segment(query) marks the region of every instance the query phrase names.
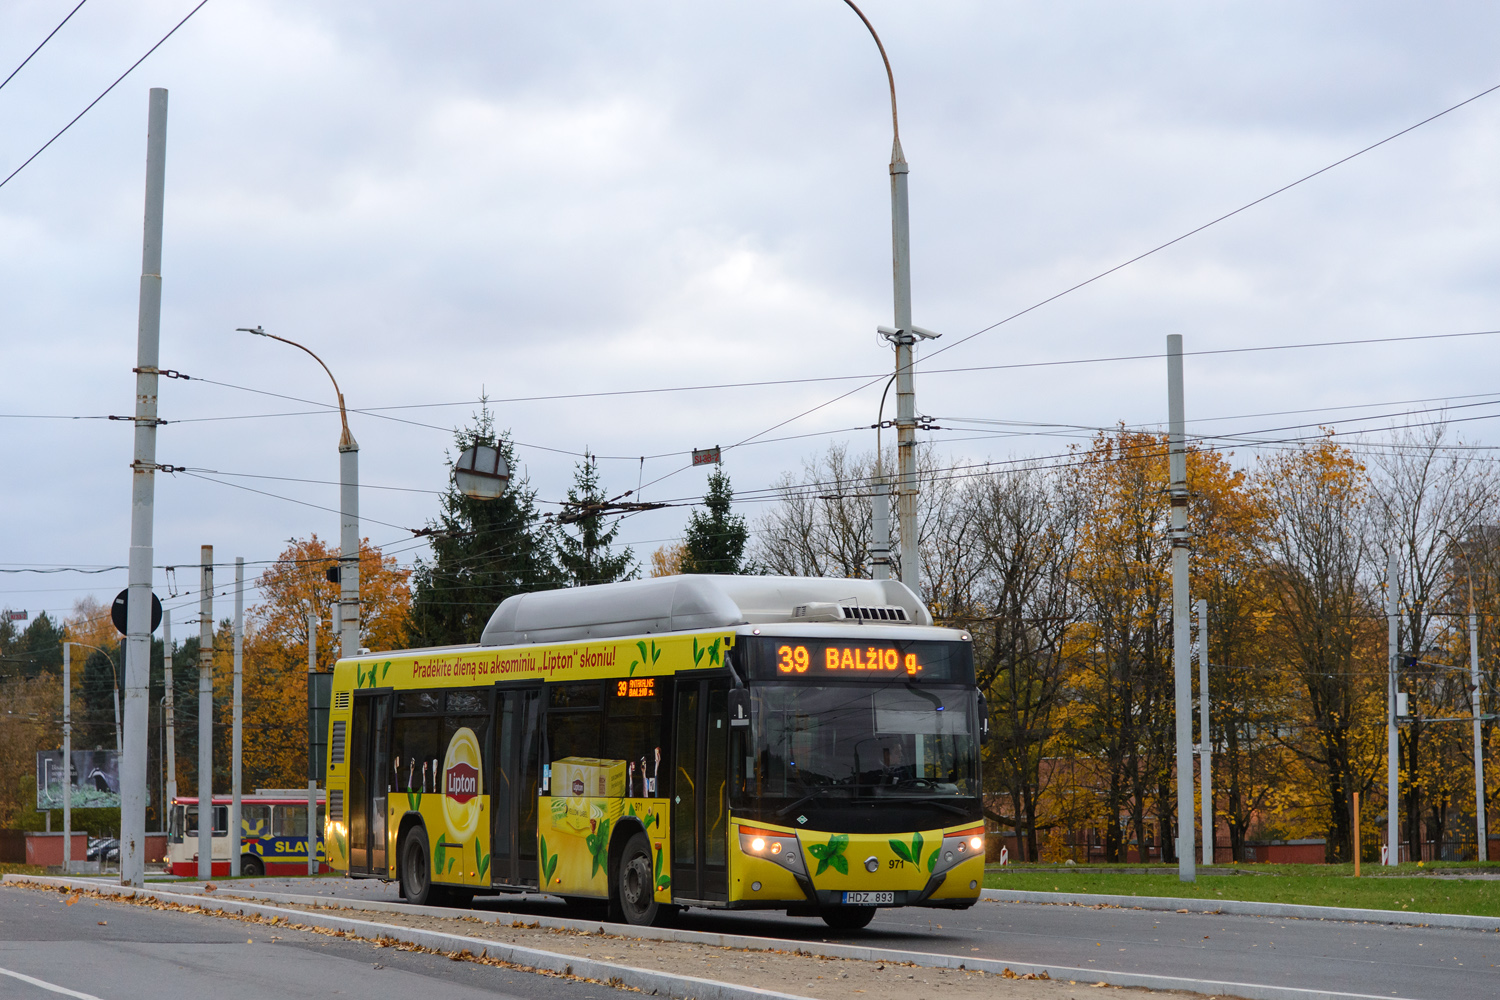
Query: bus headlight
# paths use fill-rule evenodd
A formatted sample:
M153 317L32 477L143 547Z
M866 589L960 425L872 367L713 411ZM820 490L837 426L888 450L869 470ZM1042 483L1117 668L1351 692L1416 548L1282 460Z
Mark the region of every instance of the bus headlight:
M940 852L933 870L933 874L939 874L972 857L978 856L982 857L984 845L983 829L970 829L946 835L943 839Z
M796 834L757 829L740 825L738 833L741 850L748 855L765 858L797 874L806 875L806 870L798 851Z

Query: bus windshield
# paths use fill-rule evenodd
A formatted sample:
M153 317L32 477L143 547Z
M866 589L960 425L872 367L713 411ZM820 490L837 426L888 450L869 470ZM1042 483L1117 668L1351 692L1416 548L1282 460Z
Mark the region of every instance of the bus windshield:
M751 734L740 789L763 820L786 822L832 809L846 815L853 804L896 810L903 818L890 817L896 829L954 821L953 815L977 814L977 745L974 736L974 693L969 687L897 683L771 683L752 686Z

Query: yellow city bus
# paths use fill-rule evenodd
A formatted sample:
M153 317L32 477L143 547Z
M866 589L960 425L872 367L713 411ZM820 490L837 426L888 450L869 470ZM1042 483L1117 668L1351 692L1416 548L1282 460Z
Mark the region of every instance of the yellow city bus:
M616 920L647 925L682 907L775 909L822 918L833 928L863 928L879 906L967 907L978 900L984 853L979 754L983 707L975 683L970 635L936 626L912 591L894 581L687 575L513 596L497 608L477 644L368 654L340 660L335 667L329 737L326 849L331 866L352 876L399 881L403 897L412 903L467 905L475 895L539 890Z

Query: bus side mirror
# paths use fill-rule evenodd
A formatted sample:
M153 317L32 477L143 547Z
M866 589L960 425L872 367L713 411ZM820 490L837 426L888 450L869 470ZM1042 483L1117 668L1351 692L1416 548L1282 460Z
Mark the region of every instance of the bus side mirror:
M728 705L729 723L731 727L748 727L750 723L750 698L748 689L742 688L735 688L728 691Z
M987 698L983 693L978 693L978 709L980 720L980 728L982 738L988 738L990 729L990 725Z

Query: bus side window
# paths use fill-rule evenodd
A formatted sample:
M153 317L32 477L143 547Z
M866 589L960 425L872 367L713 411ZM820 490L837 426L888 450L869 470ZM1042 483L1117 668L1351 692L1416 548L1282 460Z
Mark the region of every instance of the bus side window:
M213 806L213 824L212 835L216 837L228 836L229 809L227 805Z
M197 805L189 805L185 807L185 817L184 828L187 837L192 838L197 836L198 832L198 809Z
M261 837L269 835L270 825L270 806L265 804L256 804L246 803L242 805L241 820L241 836L246 837Z
M296 805L282 804L275 807L273 813L272 835L276 837L294 837L307 838L307 809L305 805Z

